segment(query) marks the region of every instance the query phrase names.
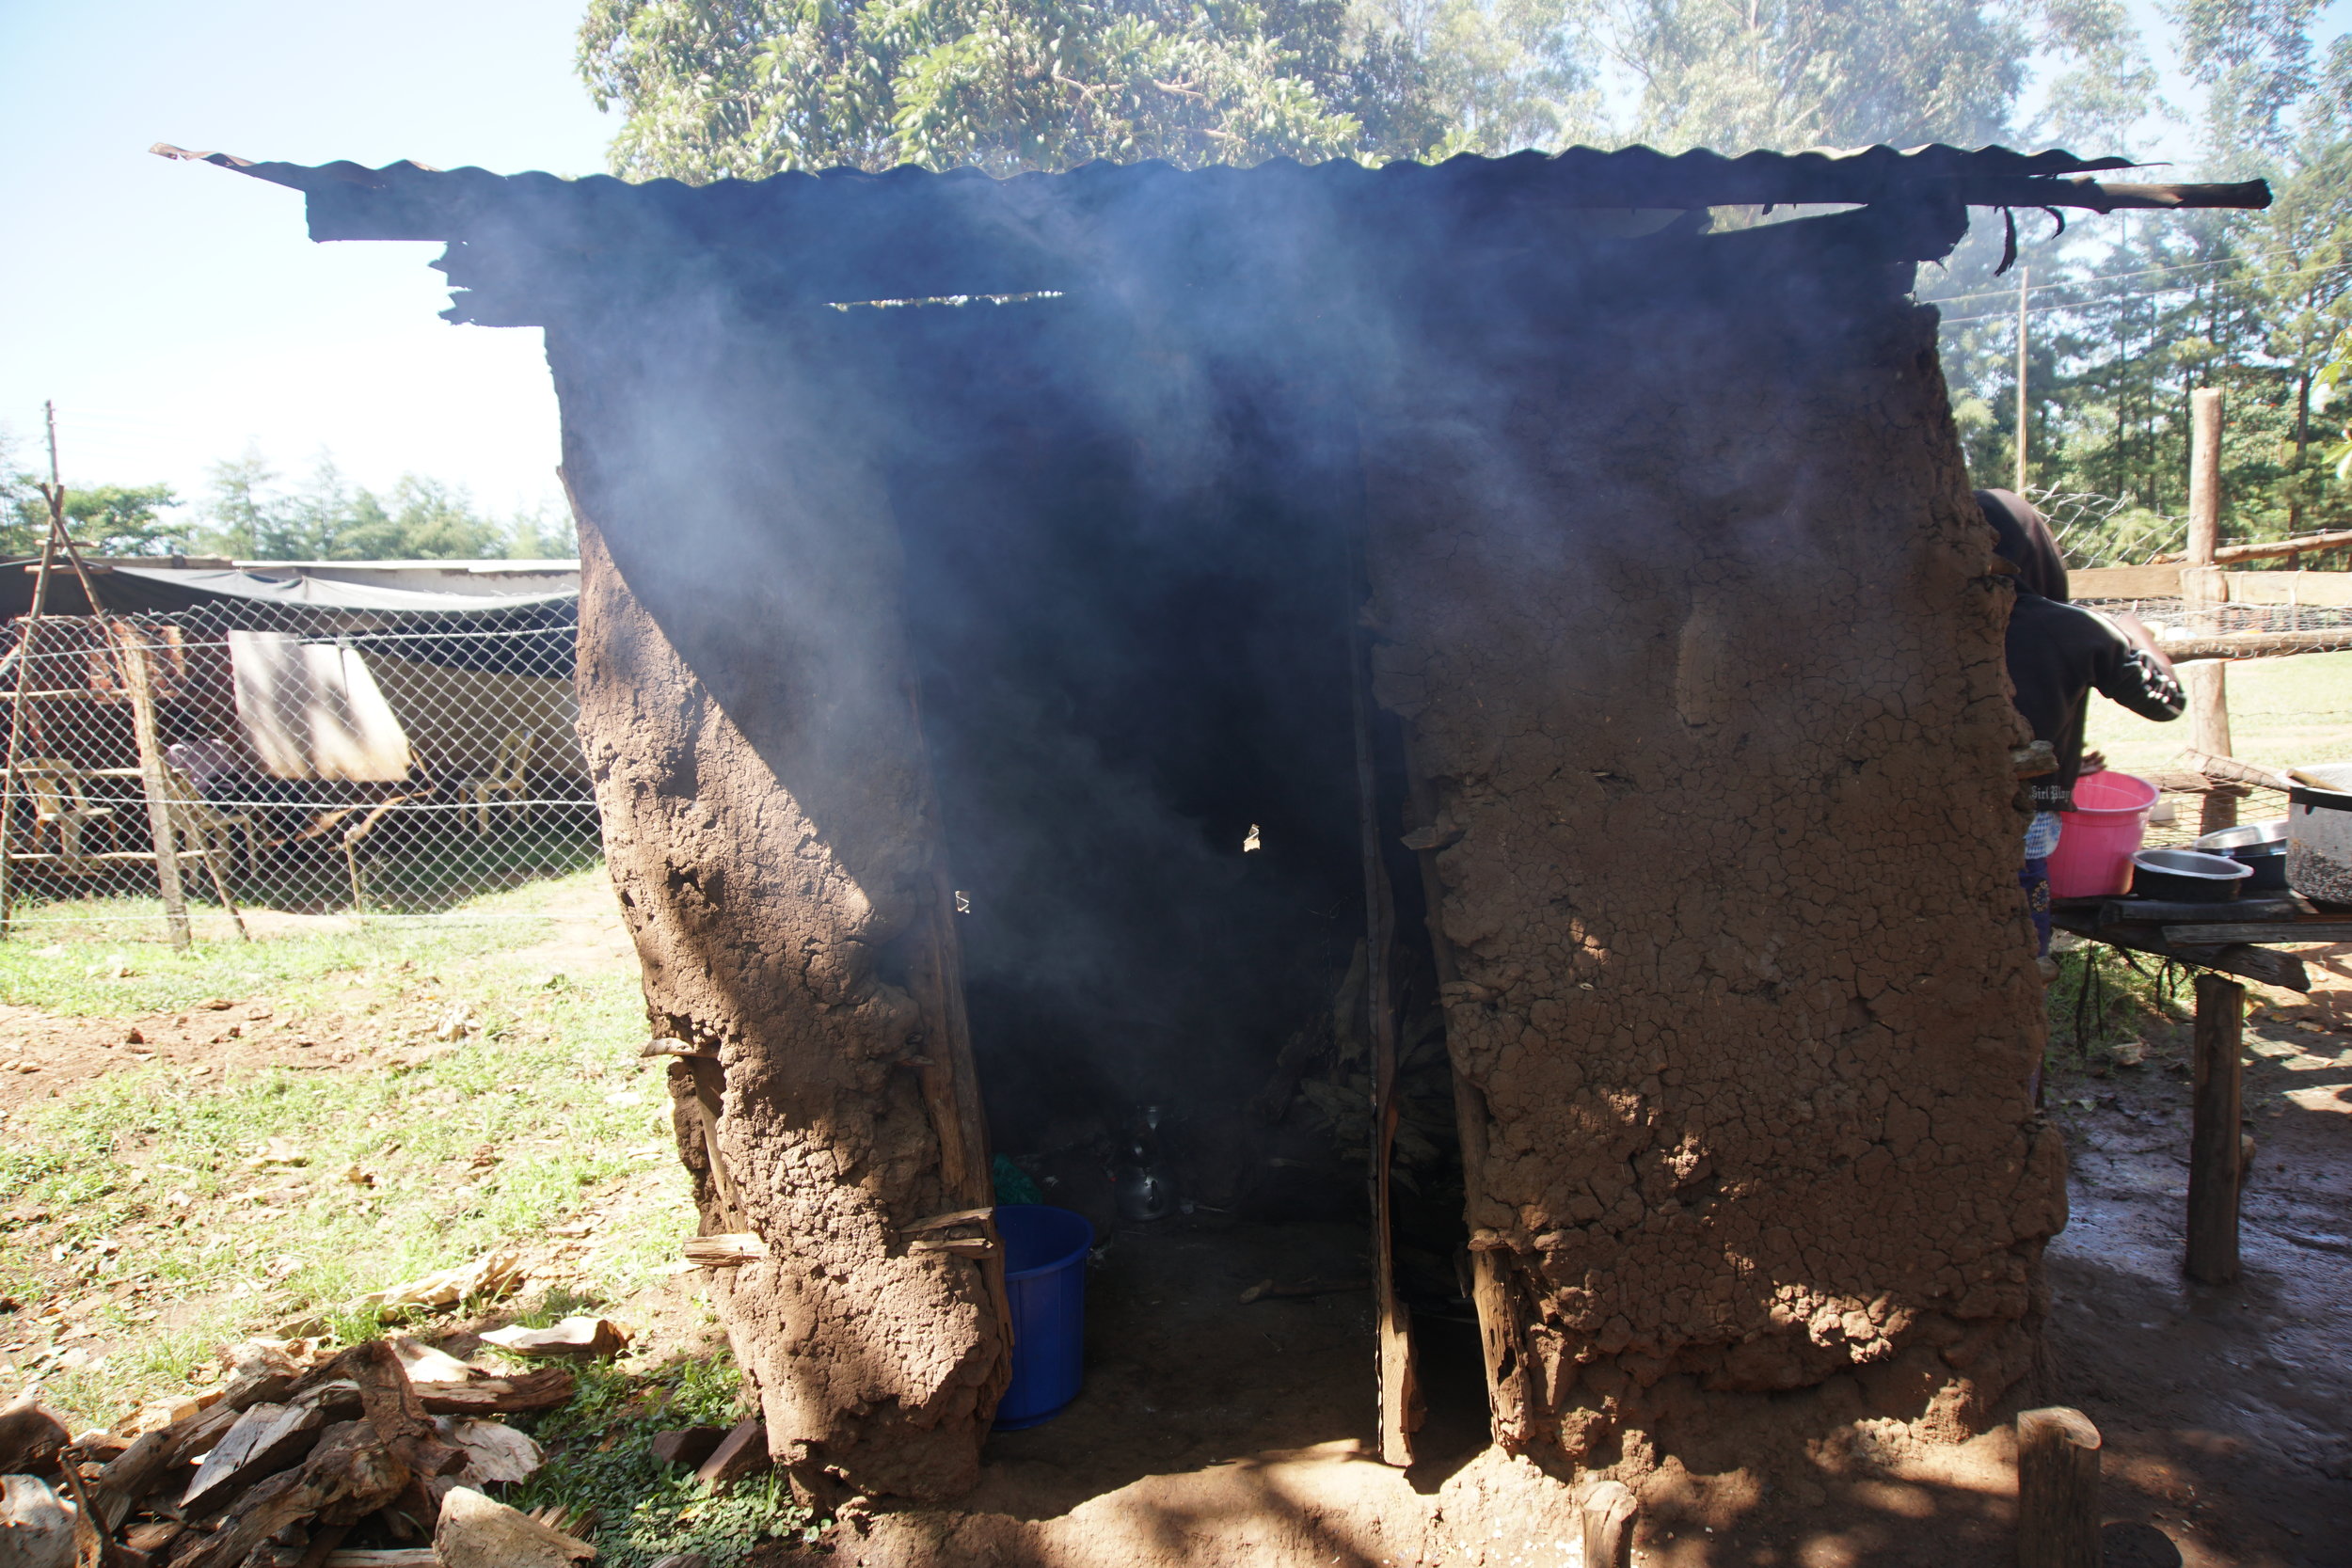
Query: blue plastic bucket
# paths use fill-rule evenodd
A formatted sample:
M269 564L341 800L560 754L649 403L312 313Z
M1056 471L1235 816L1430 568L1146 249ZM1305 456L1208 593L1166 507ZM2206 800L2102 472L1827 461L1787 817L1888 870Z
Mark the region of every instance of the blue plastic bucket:
M999 1403L993 1427L1002 1432L1039 1425L1057 1415L1078 1394L1083 1375L1085 1262L1094 1239L1090 1222L1074 1212L1042 1205L998 1205L994 1222L1006 1249L1006 1280L1013 1337L1010 1382Z

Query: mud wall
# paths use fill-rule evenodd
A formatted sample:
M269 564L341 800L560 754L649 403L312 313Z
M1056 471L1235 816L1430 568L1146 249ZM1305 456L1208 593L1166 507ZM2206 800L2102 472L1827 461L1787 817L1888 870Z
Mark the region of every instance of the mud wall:
M801 341L790 323L747 323L680 309L675 315L548 333L564 418L564 467L581 532L580 735L595 782L612 872L642 961L651 1034L682 1056L669 1069L680 1152L693 1175L703 1233L755 1233L769 1255L710 1275L718 1311L764 1411L771 1449L802 1492L949 1496L968 1486L1007 1365L997 1262L936 1246L973 1228L907 1234L912 1222L987 1200L986 1148L970 1072L933 810L899 615L897 536L861 437L862 391L820 373L843 359L836 344Z
M1890 1440L1959 1436L2029 1365L2041 1245L2063 1222L2061 1148L2028 1100L2043 1026L2022 922L2000 630L2006 611L1948 415L1931 311L1902 303L1909 269L1823 263L1789 274L1718 269L1696 290L1662 276L1577 312L1532 303L1511 329L1430 330L1402 349L1391 391L1365 422L1382 701L1408 720L1417 763L1441 801L1443 927L1462 971L1447 1009L1457 1072L1485 1107L1472 1120L1471 1244L1485 1253L1498 1427L1513 1446L1637 1478L1802 1459L1867 1431Z

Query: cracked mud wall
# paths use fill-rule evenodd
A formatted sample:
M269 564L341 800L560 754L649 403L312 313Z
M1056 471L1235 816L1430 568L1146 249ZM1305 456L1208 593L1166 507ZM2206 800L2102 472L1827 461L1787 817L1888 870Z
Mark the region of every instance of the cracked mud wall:
M1908 269L1831 267L1814 278L1721 280L1704 300L1664 284L1515 331L1430 333L1399 362L1398 395L1365 421L1381 701L1407 720L1417 761L1441 802L1443 927L1462 968L1447 1011L1458 1074L1486 1108L1472 1118L1471 1233L1489 1271L1499 1429L1514 1447L1639 1479L1661 1468L1718 1473L1854 1439L1950 1439L1974 1429L2031 1360L2042 1243L2063 1224L2062 1151L2027 1093L2044 1029L2015 879L2020 829L2006 761L2014 732L2000 653L2007 592L1984 575L1990 538L1972 502L1935 355L1934 314L1900 301Z
M681 312L617 329L548 332L562 409L565 470L581 532L580 731L595 780L611 870L640 957L653 1037L696 1053L669 1068L680 1152L693 1175L703 1234L755 1232L769 1255L712 1275L714 1301L765 1416L771 1448L802 1492L948 1497L967 1487L1009 1363L994 1263L910 1241L908 1224L987 1199L985 1138L969 1069L932 797L903 644L895 525L858 436L859 388L818 378L839 346L772 322L751 325Z

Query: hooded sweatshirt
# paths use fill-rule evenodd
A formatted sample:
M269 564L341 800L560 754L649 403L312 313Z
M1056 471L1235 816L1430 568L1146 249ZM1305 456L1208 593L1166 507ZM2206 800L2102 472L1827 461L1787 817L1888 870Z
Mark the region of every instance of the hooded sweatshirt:
M1995 552L2017 566L2016 599L2006 635L2006 656L2016 705L2037 739L2051 743L2059 766L2055 773L2026 781L2037 811L2070 810L2080 771L2089 693L2094 689L2146 719L2170 721L2182 713L2185 698L2177 681L2155 658L2136 647L2106 616L2066 602L2068 587L2062 560L2042 513L2010 491L1979 490L1976 496L1996 535Z

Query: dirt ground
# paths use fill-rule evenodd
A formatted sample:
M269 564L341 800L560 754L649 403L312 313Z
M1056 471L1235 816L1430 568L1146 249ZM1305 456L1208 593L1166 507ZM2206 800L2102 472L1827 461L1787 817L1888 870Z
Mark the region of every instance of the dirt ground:
M1417 1467L1402 1476L1374 1462L1371 1317L1357 1294L1239 1304L1256 1279L1333 1278L1362 1271L1362 1243L1350 1227L1213 1227L1177 1222L1120 1232L1089 1279L1089 1386L1057 1421L991 1439L981 1486L957 1510L890 1513L837 1539L849 1560L867 1564L1486 1563L1567 1567L1579 1560L1563 1488L1486 1450L1475 1338L1466 1325L1424 1320L1418 1325L1431 1410ZM2194 1287L2180 1275L2189 1113L2185 1026L2152 1031L2137 1064L2054 1076L2047 1097L2072 1148L2071 1224L2049 1253L2052 1310L2041 1384L2012 1402L2077 1404L2106 1440L2106 1541L2108 1568L2316 1568L2352 1560L2352 1373L2344 1354L2352 1303L2352 957L2313 950L2314 996L2265 990L2249 1023L2246 1105L2258 1149L2245 1196L2244 1281L2229 1288ZM2002 1565L2014 1562L2013 1454L2006 1431L1954 1450L1871 1450L1865 1433L1849 1453L1816 1455L1814 1475L1742 1489L1702 1476L1645 1521L1634 1560L1661 1568Z
M0 1113L9 1114L41 1098L56 1098L122 1064L191 1064L189 1077L199 1081L267 1066L320 1069L370 1058L373 1066L400 1066L393 1056L425 1051L450 1037L446 1007L435 1008L436 996L419 993L412 975L396 967L373 983L348 985L331 1007L293 1008L270 997L212 997L192 1007L120 1018L65 1017L36 1007L0 1004ZM536 959L575 973L634 966L628 940L603 886L577 884L561 888L532 910L546 923L540 940L513 955L518 965ZM255 910L243 914L256 941L292 934L347 932L355 927L348 919Z
M1371 1318L1361 1291L1241 1302L1259 1280L1351 1282L1364 1274L1362 1236L1353 1225L1237 1226L1205 1215L1121 1230L1090 1268L1087 1390L1058 1420L990 1440L981 1485L959 1509L882 1513L834 1532L831 1548L845 1564L1052 1562L1057 1568L1155 1564L1455 1564L1572 1568L1575 1532L1566 1487L1486 1449L1475 1334L1466 1323L1424 1317L1418 1325L1429 1414L1412 1472L1387 1470L1374 1452ZM2109 1568L2317 1568L2352 1559L2352 1373L2344 1354L2352 1282L2352 948L2307 953L2319 988L2311 998L2264 990L2248 1028L2247 1120L2258 1146L2244 1204L2245 1280L2225 1289L2187 1285L2179 1273L2188 1128L2185 1027L2151 1031L2138 1055L2053 1077L2046 1098L2072 1148L2072 1222L2049 1254L2052 1311L2040 1402L2078 1404L2106 1434ZM1745 1490L1702 1476L1645 1520L1636 1561L1663 1568L2009 1563L2013 1484L2005 1433L1956 1450L1819 1455L1810 1478ZM395 972L342 1007L299 1011L248 997L115 1022L64 1020L28 1007L0 1007L0 1109L10 1113L135 1060L176 1064L199 1093L208 1079L257 1065L379 1068L441 1048L432 995ZM711 1327L691 1274L612 1305L648 1357L707 1349ZM610 920L585 916L544 943L550 962L615 961ZM634 1221L635 1182L602 1196L586 1227ZM440 1325L458 1351L492 1321Z
M2185 1027L2146 1039L2147 1064L2052 1085L2073 1153L2072 1222L2050 1251L2049 1399L2083 1408L2106 1437L2108 1512L2142 1548L2109 1563L2169 1562L2158 1532L2188 1565L2338 1564L2352 1558L2352 949L2307 951L2316 988L2309 1000L2266 988L2247 1031L2246 1113L2258 1149L2246 1184L2241 1220L2242 1281L2225 1288L2192 1285L2181 1273L2189 1122Z

